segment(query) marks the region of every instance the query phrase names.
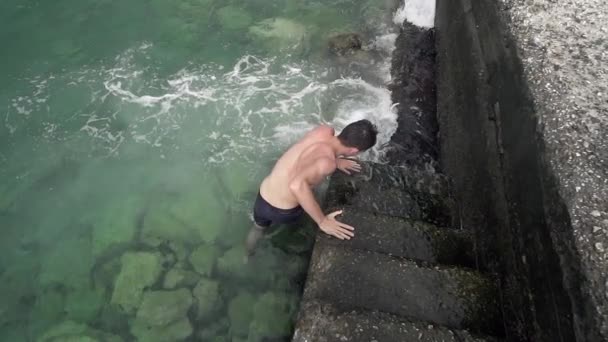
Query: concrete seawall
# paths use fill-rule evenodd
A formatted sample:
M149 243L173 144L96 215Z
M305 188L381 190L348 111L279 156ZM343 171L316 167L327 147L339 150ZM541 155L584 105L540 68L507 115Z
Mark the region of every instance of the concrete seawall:
M340 241L319 233L316 240L293 342L373 341L394 342L411 341L492 341L504 335L497 283L493 275L477 266L472 230L460 228L458 204L452 200L449 182L439 170L439 147L437 137L434 30L420 28L406 22L401 28L392 62L392 98L397 107L399 127L391 140L388 164L364 163L362 173L352 176L337 173L332 176L323 207L326 212L344 209L340 220L355 227L355 237L349 241Z
M352 178L335 174L329 187L324 210L346 209L342 220L357 226L357 237L346 243L318 235L294 338L295 342L354 341L604 341L608 340L608 86L606 40L608 29L608 5L598 0L571 2L508 0L437 0L436 29L425 31L404 23L393 59L393 101L399 104L399 127L393 138L389 165L366 164L362 175Z
M593 0L573 2L534 1L437 0L438 111L441 135L441 158L443 171L452 179L456 200L460 204L462 224L474 228L481 263L500 276L507 335L514 340L541 341L605 341L608 337L608 259L606 254L608 233L608 127L606 31L608 24L608 4Z

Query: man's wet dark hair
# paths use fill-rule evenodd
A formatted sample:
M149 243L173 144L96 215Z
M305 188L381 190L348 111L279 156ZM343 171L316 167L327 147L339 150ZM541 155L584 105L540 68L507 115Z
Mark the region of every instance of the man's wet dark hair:
M374 146L376 142L377 130L375 126L368 120L363 119L352 123L346 126L338 136L339 141L345 146L357 148L360 151L364 151Z

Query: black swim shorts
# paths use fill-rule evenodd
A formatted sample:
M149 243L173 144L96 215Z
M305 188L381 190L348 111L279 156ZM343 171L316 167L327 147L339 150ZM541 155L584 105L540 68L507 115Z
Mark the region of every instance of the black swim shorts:
M304 212L303 208L299 206L289 209L282 209L274 207L270 204L258 193L254 206L254 220L257 225L261 227L268 227L274 224L278 224L291 223L297 220Z

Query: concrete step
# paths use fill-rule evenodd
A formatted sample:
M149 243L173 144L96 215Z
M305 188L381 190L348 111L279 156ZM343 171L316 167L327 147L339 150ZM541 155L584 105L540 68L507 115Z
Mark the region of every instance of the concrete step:
M498 305L498 292L494 281L478 272L460 268L421 266L415 262L389 256L389 255L320 243L315 246L312 258L303 303L315 299L331 303L342 309L363 309L383 311L418 321L422 321L445 326L454 329L466 329L491 335L500 335L501 329Z
M332 305L316 301L312 301L304 304L300 312L300 316L296 325L292 342L341 342L345 341L356 342L399 342L410 341L433 342L472 342L497 341L491 337L477 337L465 330L454 330L444 327L421 322L410 322L394 315L376 311L360 310L350 310L342 312Z
M347 241L342 241L324 234L319 236L318 243L325 243L387 254L391 255L435 264L458 265L475 268L475 259L473 241L470 232L461 230L441 228L419 221L386 216L364 212L349 206L344 208L343 214L337 219L355 227L355 237Z
M333 174L325 198L324 206L329 209L338 208L349 205L368 212L429 222L441 226L454 226L457 222L458 213L454 210L455 206L449 195L448 181L443 176L435 173L417 169L370 163L362 163L363 169L359 174L347 175L339 171Z

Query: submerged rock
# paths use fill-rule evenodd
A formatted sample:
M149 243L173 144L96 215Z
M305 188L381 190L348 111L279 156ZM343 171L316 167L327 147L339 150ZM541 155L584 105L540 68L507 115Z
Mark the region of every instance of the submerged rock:
M257 188L264 175L261 173L252 172L252 166L242 162L238 163L234 162L224 167L219 175L221 182L225 187L224 191L229 192L232 196L231 200L237 199L243 199L243 197L252 193L254 196Z
M216 281L202 278L193 290L193 294L197 302L197 320L201 321L213 317L211 316L221 308L222 302L219 291L219 283Z
M56 244L49 254L43 256L42 261L41 270L38 278L41 286L45 287L60 284L68 288L84 288L88 286L90 281L89 274L93 264L93 259L91 251L91 240L86 236L73 236L65 239L58 240Z
M228 334L229 324L227 317L220 320L209 324L205 324L204 328L198 331L196 335L199 341L224 342L229 342Z
M249 28L249 35L257 42L262 45L267 49L275 53L280 52L290 52L296 54L304 52L308 47L310 37L309 33L304 25L289 19L283 18L270 18L259 22Z
M175 291L155 291L145 293L142 302L135 319L131 327L131 332L140 341L177 341L182 340L188 337L192 334L192 327L187 316L188 311L193 303L192 295L189 290L183 288Z
M186 316L189 309L193 303L192 295L189 290L183 288L178 290L168 291L152 291L144 293L141 305L138 310L134 324L144 325L150 327L156 327L165 326L173 322L177 321Z
M192 335L193 329L191 324L187 317L183 317L183 318L166 326L157 328L147 328L140 326L134 326L131 331L132 334L138 338L138 341L154 342L181 341Z
M253 295L247 292L242 292L230 301L228 308L228 315L230 322L230 331L233 336L247 336L249 332L249 326L253 318L253 308L256 302L256 301Z
M171 214L178 220L196 231L196 239L185 242L190 244L202 242L209 243L214 243L221 232L222 232L225 210L215 194L209 188L205 189L194 188L193 190L180 197L179 200L172 202L170 210Z
M252 18L250 14L244 10L240 8L231 5L220 8L217 12L217 14L220 25L225 29L230 30L238 30L243 29L249 26L252 22Z
M163 243L174 243L183 246L197 244L202 242L213 243L218 237L222 229L225 211L223 206L209 189L194 187L192 190L176 198L161 198L159 202L150 207L145 217L141 234L142 242L155 247Z
M95 319L103 304L103 291L92 289L86 289L82 289L69 293L66 297L64 310L67 318L80 322L89 322Z
M105 215L97 219L94 224L92 234L92 248L93 256L96 257L110 249L115 245L123 245L129 243L135 238L137 227L137 218L142 209L143 205L141 200L135 198L131 198L124 201L116 202L104 211Z
M44 331L55 322L59 321L63 317L64 311L64 295L54 287L50 287L44 291L39 292L36 297L30 312L28 329L31 336L36 336Z
M161 257L158 253L138 252L127 252L121 258L121 271L116 279L112 296L111 303L119 306L125 313L132 313L136 311L140 304L143 291L147 287L151 286L158 278L161 272Z
M284 337L288 337L292 331L291 315L295 309L294 303L290 298L283 294L269 292L262 295L256 303L254 307L253 322L250 324L249 339L255 341L259 341L267 339L272 339Z
M217 267L218 273L224 276L231 277L247 277L248 272L251 268L244 264L245 252L244 248L234 247L225 252L217 261Z
M159 205L150 208L144 219L144 223L140 237L141 241L148 245L156 247L160 246L163 242L174 242L183 243L189 241L199 241L196 230L189 227L175 218L169 211L168 207Z
M195 272L178 268L173 268L167 272L164 278L163 287L166 289L173 289L181 287L191 287L195 285L198 281L200 279L200 275Z
M216 261L220 254L219 248L214 245L207 245L203 244L198 246L191 254L189 258L190 263L197 272L202 275L207 276L211 276L213 272L215 267Z
M121 337L108 333L99 330L93 329L86 325L72 321L65 321L48 330L35 341L40 342L122 342L123 340Z

